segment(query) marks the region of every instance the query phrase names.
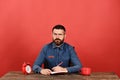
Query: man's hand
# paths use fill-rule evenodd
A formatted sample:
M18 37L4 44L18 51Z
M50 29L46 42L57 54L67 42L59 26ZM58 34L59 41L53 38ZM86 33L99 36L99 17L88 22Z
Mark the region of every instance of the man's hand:
M58 72L62 71L67 73L68 72L67 69L60 66L55 66L57 67L53 67L52 69L54 72Z
M46 75L50 75L51 72L53 72L49 69L42 69L40 72L41 74Z

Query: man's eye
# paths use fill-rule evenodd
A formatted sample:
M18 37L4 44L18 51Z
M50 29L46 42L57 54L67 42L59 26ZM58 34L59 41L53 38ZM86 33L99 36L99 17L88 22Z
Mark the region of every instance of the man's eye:
M53 34L56 35L58 34Z
M58 34L61 35L63 34Z
M53 35L60 35L60 36L64 34L58 34L54 33Z

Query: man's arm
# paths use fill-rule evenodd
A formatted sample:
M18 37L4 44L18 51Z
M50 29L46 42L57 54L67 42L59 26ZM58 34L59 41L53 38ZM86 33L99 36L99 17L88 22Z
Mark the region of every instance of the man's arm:
M42 68L43 67L41 67L44 62L45 56L45 51L44 53L45 46L41 51L34 63L33 66L33 71L36 73L40 73L40 72Z
M77 72L82 68L82 65L73 47L70 47L69 50L70 50L70 54L71 62L73 65L69 67L67 67L68 73Z
M45 69L41 67L45 60L45 52L47 48L45 47L44 47L37 58L33 66L33 71L36 73L40 73L44 75L50 75L51 71L50 69Z
M70 47L69 51L70 51L69 55L70 53L70 62L73 64L69 67L56 66L51 69L56 72L61 72L61 71L66 73L70 73L77 72L81 69L82 65L80 62L80 61L77 56L76 53L72 47Z

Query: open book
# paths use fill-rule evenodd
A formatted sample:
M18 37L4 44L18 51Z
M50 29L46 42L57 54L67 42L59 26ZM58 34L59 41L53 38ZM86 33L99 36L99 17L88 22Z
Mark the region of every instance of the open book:
M61 71L57 72L51 72L51 74L55 74L66 73L66 71Z

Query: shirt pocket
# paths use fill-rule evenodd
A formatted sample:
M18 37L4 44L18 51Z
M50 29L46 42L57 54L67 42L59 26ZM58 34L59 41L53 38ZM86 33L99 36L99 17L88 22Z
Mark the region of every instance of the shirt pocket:
M47 55L46 58L47 63L51 65L53 65L55 62L55 56L53 55Z

